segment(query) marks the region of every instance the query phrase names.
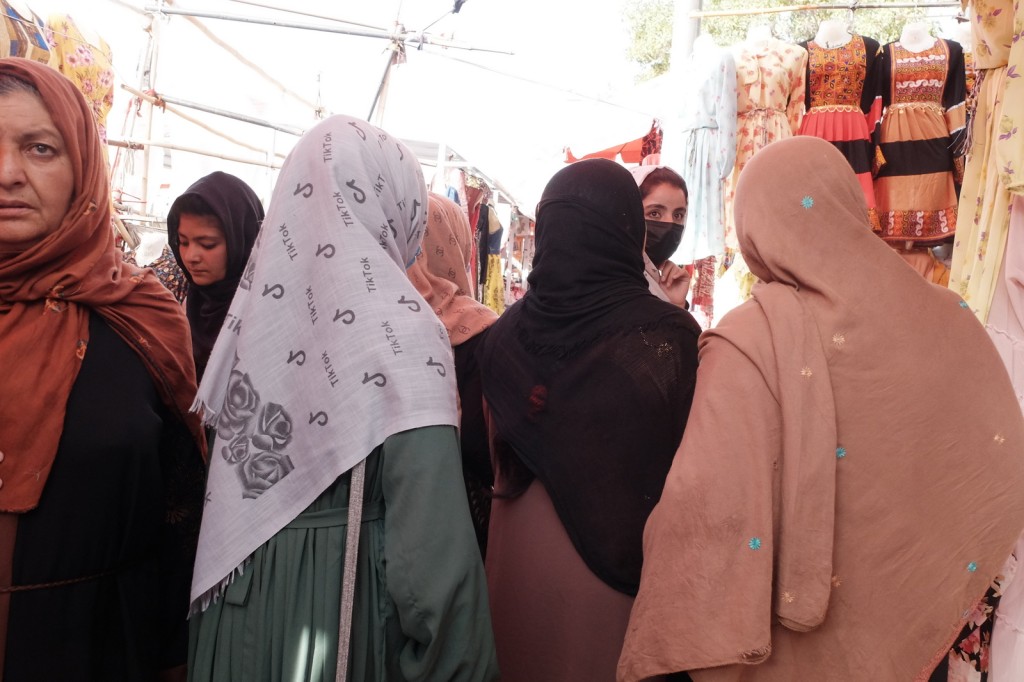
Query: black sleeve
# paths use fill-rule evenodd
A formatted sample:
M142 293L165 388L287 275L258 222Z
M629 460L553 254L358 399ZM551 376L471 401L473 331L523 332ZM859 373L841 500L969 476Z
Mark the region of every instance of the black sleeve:
M882 47L882 52L878 55L877 92L881 95L883 108L887 108L892 104L891 97L892 62L891 57L893 42Z
M880 89L881 75L880 71L881 63L881 48L879 42L871 38L862 36L865 45L866 59L866 72L861 101L861 109L865 114L869 114L875 99L881 95Z
M165 515L162 541L160 546L163 589L161 594L160 624L162 648L159 654L158 666L163 669L185 664L187 656L189 598L204 497L206 468L197 445L184 424L167 414L160 445L160 454L165 486Z
M948 72L943 95L943 106L947 111L965 103L966 97L966 76L964 54L962 46L957 41L945 40L949 50L949 61Z

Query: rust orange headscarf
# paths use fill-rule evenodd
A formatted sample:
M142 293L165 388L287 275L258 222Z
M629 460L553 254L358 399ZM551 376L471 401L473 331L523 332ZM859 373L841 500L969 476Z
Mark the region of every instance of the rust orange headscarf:
M115 248L110 223L109 182L95 122L90 107L71 82L51 68L25 59L0 59L0 75L12 75L35 86L63 139L73 168L74 188L70 207L58 229L23 251L0 258L0 447L5 456L0 466L0 512L25 512L37 506L57 450L62 431L67 400L88 348L89 311L99 314L142 359L171 414L185 422L202 447L201 431L197 417L188 411L196 392L195 375L186 321L180 307L152 273L124 263Z
M495 313L471 297L472 287L467 270L472 251L472 233L460 207L447 198L431 193L428 198L428 221L420 252L407 274L419 293L423 296L447 329L452 346L457 346L488 328L498 318Z

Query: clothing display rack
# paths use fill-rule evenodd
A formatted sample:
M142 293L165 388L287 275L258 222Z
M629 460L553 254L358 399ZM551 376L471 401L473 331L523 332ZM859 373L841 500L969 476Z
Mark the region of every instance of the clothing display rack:
M847 4L806 4L744 9L704 10L691 11L688 16L695 19L715 17L722 17L772 14L801 11L842 10L853 12L857 10L878 9L923 9L946 8L960 8L962 3L954 1L945 2L930 2L926 3L910 2L884 3L864 3L854 2Z

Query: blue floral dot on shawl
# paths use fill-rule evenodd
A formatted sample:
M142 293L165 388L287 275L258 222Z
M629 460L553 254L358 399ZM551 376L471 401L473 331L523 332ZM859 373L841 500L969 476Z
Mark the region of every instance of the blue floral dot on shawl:
M978 567L977 563L972 561L967 566L967 570L972 573L976 572Z
M836 455L837 459L841 459L846 457L847 453L846 449L843 447L838 447L836 450Z
M959 306L964 309L968 309L969 308L969 304L965 301L962 300L959 302Z
M754 537L749 540L748 545L750 549L755 551L760 549L762 545L762 540L758 537Z
M808 210L814 206L814 200L811 196L807 195L801 200L801 204L804 209Z

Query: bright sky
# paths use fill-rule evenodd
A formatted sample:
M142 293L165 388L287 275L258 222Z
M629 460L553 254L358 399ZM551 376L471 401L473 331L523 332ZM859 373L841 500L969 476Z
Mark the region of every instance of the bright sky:
M467 0L458 15L444 15L452 9L452 0L259 0L390 29L397 16L407 29L419 29L445 16L429 30L477 47L513 51L514 56L450 49L409 50L407 63L394 70L382 127L401 137L445 142L508 187L530 211L550 175L561 167L562 147L570 143L577 151L597 148L643 134L652 118L639 107L606 105L568 91L609 99L630 89L634 72L625 55L627 37L620 0ZM287 87L311 101L319 98L329 111L366 117L388 58L383 40L203 18L206 26ZM268 84L200 33L185 17L169 15L158 23L160 56L155 89L162 94L305 128L313 123L312 112ZM42 16L62 11L102 35L112 46L119 81L138 86L137 66L146 44L146 16L112 0L23 0ZM194 179L217 168L236 173L251 182L265 198L270 196L273 172L175 151L152 165L150 188L166 184L154 208L157 213ZM227 143L168 113L158 113L151 135L142 129L143 119L135 119L135 129L123 132L130 96L119 89L108 123L110 138L162 139L251 158L256 153ZM218 129L268 150L286 153L295 139L289 135L186 110ZM168 7L248 17L270 16L269 11L235 0L174 0ZM274 13L280 21L324 25L323 19ZM121 164L115 185L141 166L141 153L135 152L135 169ZM140 9L156 6L158 0L124 0Z

